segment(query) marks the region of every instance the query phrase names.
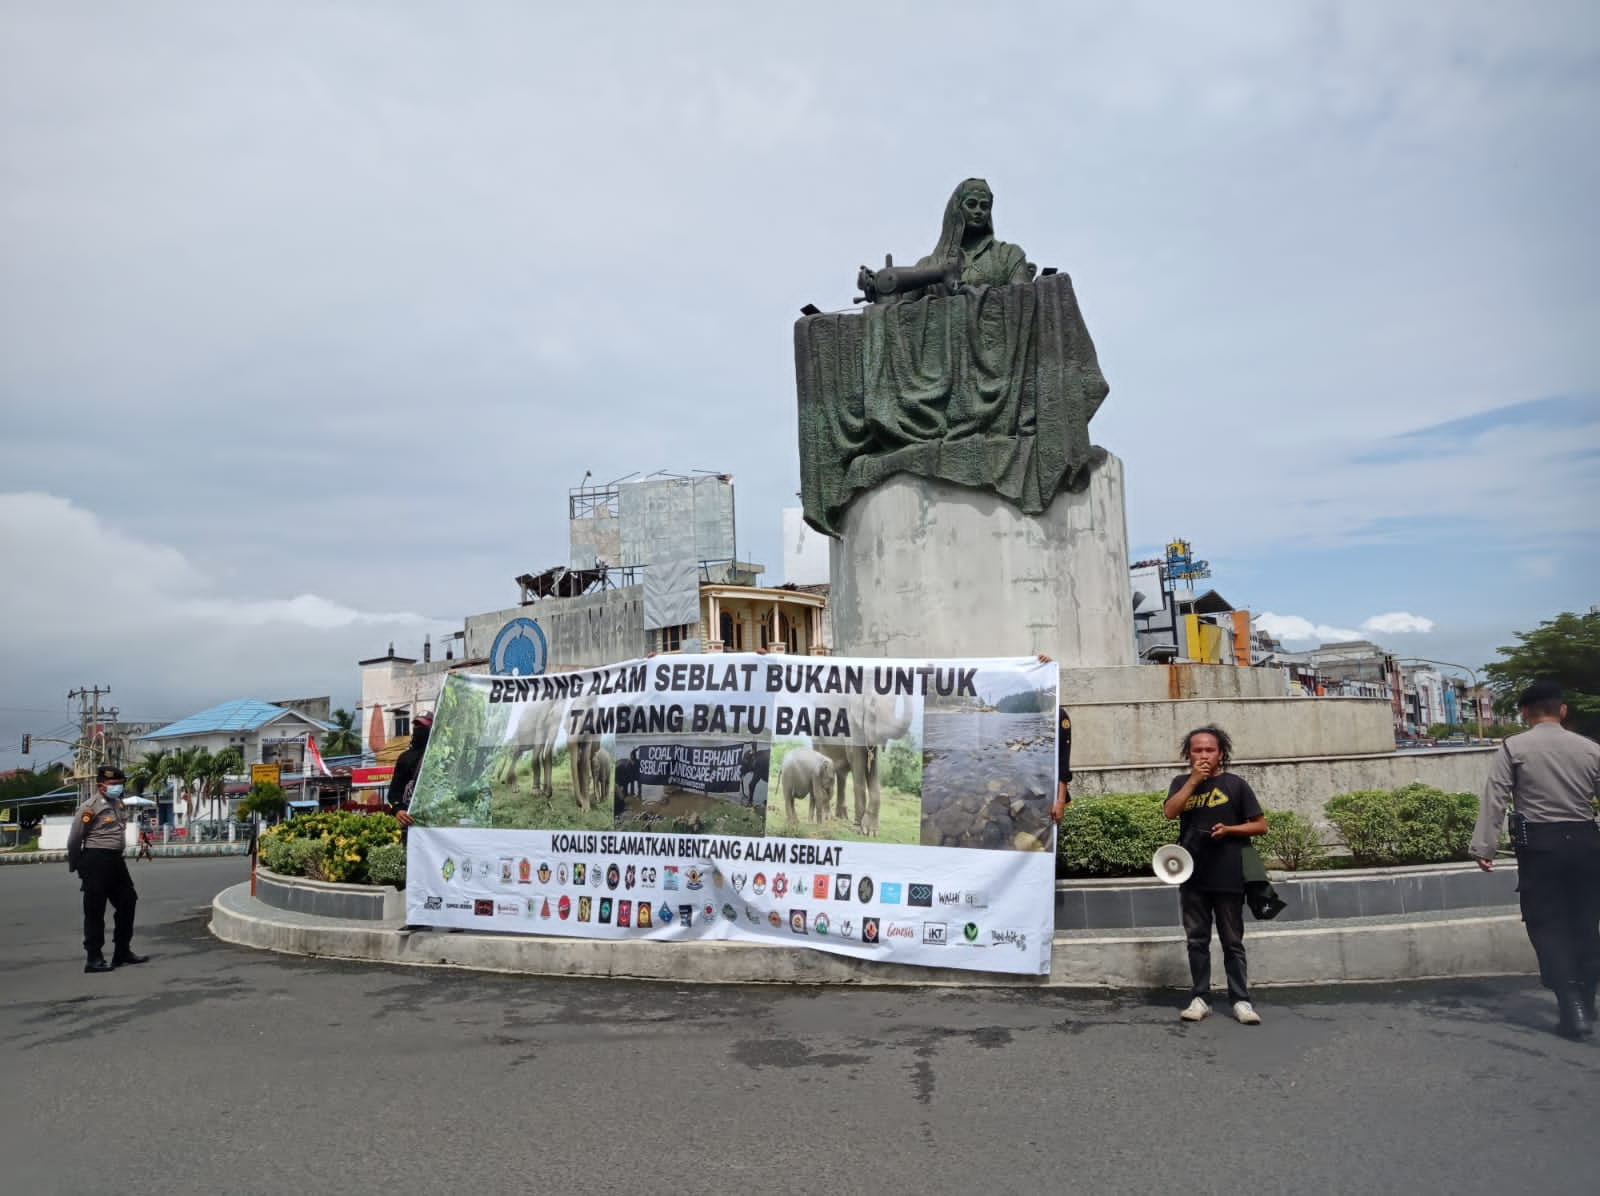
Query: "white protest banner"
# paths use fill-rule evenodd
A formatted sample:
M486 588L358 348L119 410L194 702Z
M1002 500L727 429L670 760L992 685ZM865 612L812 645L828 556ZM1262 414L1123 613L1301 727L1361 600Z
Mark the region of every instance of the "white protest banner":
M407 863L408 922L419 925L613 939L759 941L900 963L1032 974L1048 973L1053 930L1056 667L1033 659L889 660L715 654L661 657L569 673L524 677L449 675L413 796Z

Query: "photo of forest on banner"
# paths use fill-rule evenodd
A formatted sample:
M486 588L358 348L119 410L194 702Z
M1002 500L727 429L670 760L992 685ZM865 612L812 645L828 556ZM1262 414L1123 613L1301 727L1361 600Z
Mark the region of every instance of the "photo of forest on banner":
M624 662L602 668L529 677L449 674L410 807L418 825L440 828L610 830L660 834L789 838L1037 852L1052 851L1057 668L1030 658L952 661L787 658L752 654L710 654Z

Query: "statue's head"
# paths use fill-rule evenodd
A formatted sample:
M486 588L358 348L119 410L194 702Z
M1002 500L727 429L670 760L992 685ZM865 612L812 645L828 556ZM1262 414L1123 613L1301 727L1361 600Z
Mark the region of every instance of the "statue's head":
M966 228L973 231L988 230L992 227L992 217L993 195L987 183L981 179L968 179L958 186L951 202L958 208L960 217Z
M952 257L962 245L967 236L973 234L992 233L992 217L993 193L984 179L970 178L960 183L953 192L946 206L941 234L934 256L941 259Z

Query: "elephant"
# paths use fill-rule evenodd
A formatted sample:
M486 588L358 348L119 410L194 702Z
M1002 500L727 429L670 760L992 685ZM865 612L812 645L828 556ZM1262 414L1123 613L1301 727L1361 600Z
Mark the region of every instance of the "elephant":
M746 746L741 757L739 786L744 805L753 806L757 784L769 781L771 762L771 753L769 748L758 748L753 743Z
M614 777L615 791L618 796L639 795L638 771L636 762L629 756L615 762Z
M521 711L511 743L512 750L503 767L502 779L508 782L514 781L516 769L523 755L531 755L530 774L530 792L549 799L553 794L554 747L561 724L562 706L556 702L534 702Z
M596 800L602 802L609 800L612 794L613 782L613 762L611 754L602 747L595 753L591 777Z
M603 751L601 737L596 734L569 734L567 738L568 761L577 804L583 813L589 813L598 790L599 756ZM594 704L593 697L585 697L572 704L572 711L591 708Z
M783 759L780 771L780 786L785 806L787 824L797 823L795 802L809 796L811 804L811 822L825 822L834 787L834 763L824 755L810 749L798 748L789 752Z
M908 733L915 711L911 702L898 700L892 695L852 694L845 699L852 733L843 740L813 739L814 749L829 758L835 765L836 813L841 819L846 817L845 784L848 774L854 798L853 826L863 834L874 837L878 834L881 797L879 763L882 747Z

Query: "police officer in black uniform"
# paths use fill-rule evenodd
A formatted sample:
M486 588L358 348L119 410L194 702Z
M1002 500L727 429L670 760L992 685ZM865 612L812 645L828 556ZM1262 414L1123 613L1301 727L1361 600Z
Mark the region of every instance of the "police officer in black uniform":
M131 949L137 895L125 861L127 810L122 801L126 777L120 767L109 765L98 768L95 792L76 813L67 843L68 868L80 875L84 918L84 947L87 954L85 973L104 973L121 966L146 962L148 957L135 954ZM109 900L114 910L113 955L109 963L103 955L105 906Z
M1552 681L1535 681L1519 696L1518 707L1530 729L1503 741L1490 767L1470 848L1481 869L1490 871L1509 802L1510 836L1518 864L1518 892L1524 923L1539 964L1541 980L1557 997L1560 1035L1576 1039L1593 1034L1597 983L1600 979L1600 830L1595 821L1595 800L1600 791L1600 744L1561 727L1567 712L1560 687Z

